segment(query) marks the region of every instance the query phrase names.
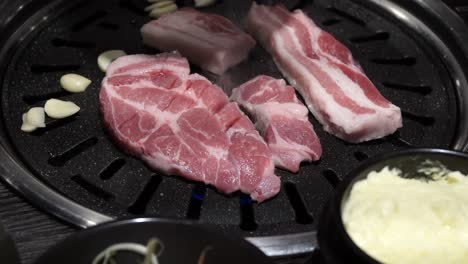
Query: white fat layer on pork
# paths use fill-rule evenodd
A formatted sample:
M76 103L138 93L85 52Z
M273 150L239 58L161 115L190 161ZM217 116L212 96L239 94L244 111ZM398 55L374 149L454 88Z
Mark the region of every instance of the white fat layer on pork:
M180 129L179 124L176 122L184 112L174 113L166 111L161 111L157 106L146 104L136 101L131 101L127 98L123 98L113 89L107 89L108 96L119 99L128 105L140 111L150 115L158 115L158 124L150 130L146 129L139 122L139 129L146 132L146 136L137 141L129 143L137 147L143 145L153 133L159 129L163 125L168 125L176 135ZM174 173L177 171L182 172L187 171L187 167L181 162L178 164L157 152L153 153L145 153L148 155L159 160L163 160L166 162L159 162L156 164L149 158L143 158L147 161L157 168L164 171L170 171ZM204 145L205 148L210 157L215 157L219 160L223 159L227 160L228 152L226 149L216 148L212 146ZM125 86L132 89L138 89L142 87L165 90L160 88L159 88L152 82L145 80L138 80L140 81ZM113 123L115 127L119 127L128 120L125 120L118 122L114 116L115 111L112 102L110 102ZM204 108L202 101L197 99L192 93L193 99L196 99L197 107ZM132 72L132 74L139 74L151 70L157 70L162 67L154 68L138 72ZM166 66L164 69L170 69L180 73L180 68ZM114 131L118 133L122 138L126 137L118 129ZM187 149L191 150L190 146L181 140L181 144L185 145ZM171 91L177 91L180 95L183 92L176 88ZM121 75L127 75L130 72L126 72ZM104 82L107 82L108 78L104 78ZM186 87L186 85L182 83L181 87ZM108 82L106 86L110 87L111 86ZM179 148L179 156L181 148ZM117 74L112 77L120 75ZM185 97L188 94L184 94ZM207 137L209 135L203 135Z
M120 57L110 64L106 72L106 76L131 75L136 75L148 72L149 71L164 69L175 70L180 74L185 75L189 75L189 70L185 67L175 66L170 63L175 61L173 60L175 59L165 56L165 54L155 55L138 54L136 55L132 55ZM145 67L140 67L130 70L116 74L115 75L115 71L125 67L130 64L137 64L150 61L154 61L155 63L150 64ZM166 60L167 64L163 67L161 63L158 63L161 59ZM175 51L172 53L177 54ZM178 64L180 64L177 60Z

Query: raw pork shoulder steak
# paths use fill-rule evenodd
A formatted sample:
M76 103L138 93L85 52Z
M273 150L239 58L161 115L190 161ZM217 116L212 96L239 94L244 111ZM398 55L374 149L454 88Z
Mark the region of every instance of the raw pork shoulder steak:
M221 89L200 75L190 73L188 61L176 53L164 53L155 56L145 55L132 55L119 58L109 66L100 91L100 103L105 125L121 147L129 153L140 158L153 168L168 174L179 175L191 180L200 181L213 185L222 192L229 193L240 190L251 195L252 199L260 202L277 194L280 188L280 180L274 173L274 165L271 152L250 121L239 109L236 103L228 103L228 99Z
M379 138L395 132L402 124L401 112L399 108L385 99L367 77L348 49L331 35L317 27L314 22L301 11L297 10L291 13L281 5L273 6L258 5L254 2L248 14L247 25L248 29L257 39L272 55L278 67L291 84L295 87L304 98L309 109L328 132L344 140L351 142L360 142Z
M213 14L205 13L189 8L184 8L180 10L163 16L144 25L141 30L144 43L163 51L170 51L177 50L184 56L188 58L190 62L196 64L205 69L216 74L222 74L230 67L237 64L247 58L249 52L256 44L253 38L238 28L229 20L221 16Z
M239 103L256 121L255 126L259 129L272 152L275 165L293 172L297 172L302 161L318 160L323 152L318 138L311 124L308 119L308 110L297 98L293 87L286 85L285 80L277 80L271 77L262 75L251 80L234 89L232 94L231 99Z

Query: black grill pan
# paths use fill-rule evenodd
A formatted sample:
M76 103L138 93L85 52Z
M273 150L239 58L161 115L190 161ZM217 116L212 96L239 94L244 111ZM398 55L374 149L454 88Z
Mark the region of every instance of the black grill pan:
M259 205L242 194L223 196L210 187L153 172L140 161L125 155L112 144L101 123L98 106L98 94L103 73L98 70L96 58L103 50L122 49L130 54L158 52L142 45L138 28L150 19L142 10L148 4L142 0L76 1L3 1L0 7L5 13L0 25L1 144L0 153L0 176L32 202L63 219L78 226L87 227L118 217L137 215L147 215L175 219L190 219L215 225L229 232L241 233L270 256L292 255L312 251L316 246L315 239L316 221L324 203L344 176L366 158L384 152L415 147L434 147L464 150L468 149L467 119L468 31L460 18L441 2L417 0L339 0L285 1L289 8L301 8L321 26L350 48L356 58L385 97L403 109L404 126L397 133L382 139L360 144L348 144L324 132L314 118L310 117L322 142L324 153L321 161L303 165L297 175L278 170L283 182L282 190L276 198ZM77 116L59 121L48 120L47 128L28 134L20 131L22 113L31 107L41 105L50 97L74 101L83 109ZM249 60L240 64L222 76L214 76L193 66L194 71L201 73L222 87L229 95L232 88L261 73L281 77L270 56L260 47L256 47ZM252 1L224 0L205 11L223 14L240 25ZM60 76L70 71L92 78L93 83L84 94L70 94L62 91L58 83Z

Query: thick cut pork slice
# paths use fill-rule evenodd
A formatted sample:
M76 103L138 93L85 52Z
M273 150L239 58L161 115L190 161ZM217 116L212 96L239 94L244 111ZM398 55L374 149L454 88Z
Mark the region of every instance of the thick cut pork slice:
M280 180L274 173L274 165L271 152L250 121L239 109L236 103L229 103L227 97L220 88L198 74L191 74L187 60L176 53L164 53L155 56L145 55L132 55L119 58L109 66L100 91L100 102L104 124L120 146L127 152L145 161L150 167L168 174L178 175L194 181L201 181L214 186L222 192L229 193L240 190L251 195L252 199L260 202L277 194L280 188Z
M222 16L202 12L188 8L183 8L173 13L167 14L158 19L145 24L141 29L141 33L145 44L156 48L163 51L170 51L177 50L191 62L200 66L200 67L216 74L222 74L230 67L237 64L247 58L249 52L256 44L253 38L241 30L230 21Z
M275 165L293 172L298 172L301 161L307 161L318 160L322 153L320 142L311 124L308 119L308 110L297 98L293 87L286 85L285 80L277 80L268 76L261 75L243 84L232 92L231 99L237 102L254 118L256 127L260 131L268 145L272 153Z
M322 30L300 10L290 12L281 5L271 6L258 5L254 2L248 14L247 23L247 28L270 53L278 67L291 84L301 93L309 109L324 127L326 131L344 140L355 143L379 138L392 133L402 126L401 110L385 99L366 76L347 48L328 33Z

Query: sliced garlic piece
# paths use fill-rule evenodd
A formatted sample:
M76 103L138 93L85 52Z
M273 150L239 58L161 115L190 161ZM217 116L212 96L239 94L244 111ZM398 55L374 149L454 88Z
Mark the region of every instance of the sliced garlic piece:
M66 74L61 77L60 82L61 85L64 90L65 88L65 90L73 93L84 92L91 83L91 80L87 79L87 78L77 74Z
M158 18L164 14L169 13L171 13L177 10L178 8L176 4L171 4L160 8L156 8L151 11L149 15L150 17L154 18Z
M211 5L212 5L217 2L215 1L217 0L196 0L194 1L195 3L195 7L205 7Z
M81 108L74 103L69 101L64 101L56 99L49 99L45 104L44 108L47 115L52 118L59 119L68 117L73 115L77 113L80 109Z
M123 50L109 50L102 53L98 56L97 62L99 67L101 71L106 72L107 68L112 61L120 57L127 55Z
M169 5L174 4L174 1L165 0L163 1L157 2L152 4L152 5L146 7L145 10L145 11L149 12L156 8L161 8Z
M45 117L44 108L42 107L33 107L27 112L26 117L26 123L28 123L33 126L38 127L45 127Z
M27 113L24 113L22 116L22 123L21 130L25 132L32 132L37 129L37 127L28 123L27 118Z

